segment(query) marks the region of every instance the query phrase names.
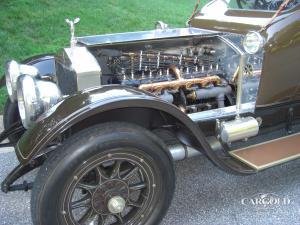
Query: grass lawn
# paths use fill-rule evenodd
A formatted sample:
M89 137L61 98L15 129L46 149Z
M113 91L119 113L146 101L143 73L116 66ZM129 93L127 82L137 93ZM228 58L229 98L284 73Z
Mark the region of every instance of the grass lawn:
M142 30L153 29L155 21L160 20L166 22L175 27L184 27L187 19L190 15L193 9L196 0L94 0L0 0L0 74L4 74L4 66L6 61L13 59L20 61L28 57L38 54L55 52L60 48L69 45L69 29L64 20L67 18L81 17L81 21L77 26L76 34L79 36L88 35ZM0 112L2 112L7 96L6 89L2 88L0 91ZM202 0L203 4L206 0Z

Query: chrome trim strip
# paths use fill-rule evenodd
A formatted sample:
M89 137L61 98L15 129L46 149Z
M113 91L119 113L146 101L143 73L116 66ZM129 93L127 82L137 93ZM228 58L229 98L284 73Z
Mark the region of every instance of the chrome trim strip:
M237 115L237 110L236 105L231 106L222 108L215 109L201 112L189 114L189 118L195 122L201 122L205 121L218 119L226 117L235 116ZM241 104L240 114L247 113L253 113L255 108L255 102L249 102L251 103L247 103Z
M103 45L108 44L119 43L139 41L143 41L157 39L173 38L184 37L188 37L202 35L208 35L220 33L218 32L210 31L202 29L194 28L190 28L181 28L169 29L159 30L161 29L154 30L134 32L120 33L110 34L98 35L79 37L77 37L77 42L87 46Z

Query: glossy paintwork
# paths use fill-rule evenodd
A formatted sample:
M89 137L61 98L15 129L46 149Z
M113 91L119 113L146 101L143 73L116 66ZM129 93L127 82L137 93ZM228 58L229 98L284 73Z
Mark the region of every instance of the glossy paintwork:
M256 31L260 30L263 26L267 25L271 18L275 12L273 11L246 10L232 9L228 9L220 14L202 13L201 12L196 16L192 19L190 25L197 28L206 29L215 31L219 31L235 33L244 34L248 33L251 30L256 30ZM298 5L293 8L285 11L279 16L275 19L274 23L279 20L281 20L286 17L300 10L300 5Z
M234 33L245 34L250 30L259 30L263 26L268 23L273 14L267 13L268 14L263 14L259 12L253 11L232 10L228 10L221 15L202 14L202 12L194 18L191 22L191 26L195 27L200 28L218 31Z
M22 64L26 64L35 66L39 71L40 75L54 75L55 73L55 59L53 54L44 54L42 55L38 55L28 58L21 62Z
M285 11L273 21L271 25L265 30L260 33L265 38L264 51L264 59L259 90L256 105L257 107L261 107L300 99L300 75L299 77L300 65L299 61L300 55L300 4L293 8ZM202 28L233 33L245 34L250 31L260 31L263 26L267 25L271 18L276 12L252 10L235 10L229 9L221 15L212 15L200 14L191 21L191 26Z
M263 106L275 104L282 102L292 101L300 99L300 78L299 73L300 69L300 65L299 61L300 57L300 9L282 18L277 20L266 30L262 34L266 40L263 66L262 70L261 81L257 101L257 106Z
M109 110L118 108L135 107L142 107L160 110L168 113L172 115L176 118L180 118L181 121L186 121L190 126L195 123L179 110L179 109L173 105L163 101L156 97L140 90L133 88L117 85L110 85L92 89L86 90L65 99L45 114L41 116L35 125L26 132L19 141L16 148L17 155L20 161L24 163L30 160L40 150L47 145L51 139L61 132L67 129L76 123L95 114Z
M42 115L39 119L38 123L26 132L18 142L16 148L16 154L21 164L27 164L32 159L41 153L42 151L50 142L53 139L76 123L92 116L96 114L100 116L100 113L115 109L119 109L134 107L136 108L153 109L166 113L184 125L202 148L206 155L219 167L226 171L236 174L253 173L250 171L239 172L234 166L225 162L213 151L204 134L199 128L198 124L194 122L184 113L178 108L150 94L137 89L118 85L110 85L92 89L81 92L76 95L69 97L60 103L46 114Z

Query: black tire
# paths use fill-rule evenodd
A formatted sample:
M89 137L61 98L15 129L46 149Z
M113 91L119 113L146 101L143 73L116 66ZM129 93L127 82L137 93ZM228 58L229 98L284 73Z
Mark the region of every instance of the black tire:
M3 121L4 129L8 129L9 128L14 124L18 122L21 123L21 119L19 115L18 106L16 102L15 103L11 102L9 98L7 98L4 108L3 117ZM10 142L15 143L20 139L24 132L25 131L21 131L21 132L11 135L8 138Z
M94 218L101 220L109 217L113 224L158 224L165 214L171 202L175 185L175 178L172 158L162 141L150 132L136 125L118 122L97 125L86 129L76 134L65 141L61 147L50 156L41 168L38 174L32 191L31 208L33 224L38 225L48 225L85 224L78 222L80 217L98 214ZM108 208L110 201L117 195L126 201L126 208L121 206L122 201L118 202L123 211L114 214ZM81 215L74 213L79 205L88 208ZM134 175L134 179L142 179L136 184L131 184ZM130 196L134 192L137 196L137 200L132 200ZM125 216L125 209L130 210ZM73 202L73 196L77 197ZM83 196L78 199L78 195Z

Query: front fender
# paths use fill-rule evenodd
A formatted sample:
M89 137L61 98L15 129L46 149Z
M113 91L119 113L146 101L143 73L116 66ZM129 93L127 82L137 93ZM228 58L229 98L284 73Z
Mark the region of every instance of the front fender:
M26 131L19 141L16 146L16 153L19 160L22 164L27 164L34 158L41 153L42 150L48 146L48 144L60 134L77 123L94 115L116 109L131 108L129 107L152 109L158 110L171 116L182 123L190 132L192 136L196 139L208 158L212 160L214 164L226 171L239 175L252 174L252 171L241 171L229 163L218 157L213 150L204 134L199 127L197 123L193 122L190 118L175 106L158 98L151 94L137 89L119 85L111 85L85 90L67 98L62 101L41 116L33 127Z
M47 144L64 131L71 127L78 122L96 114L114 109L130 107L139 107L160 110L176 118L195 133L199 129L195 123L185 114L173 105L166 102L149 93L133 88L117 85L110 85L86 90L78 93L63 100L40 117L35 125L28 130L24 134L17 144L16 149L17 156L21 163L27 163L38 154L43 149L47 146Z
M41 55L37 55L26 59L21 62L23 64L31 65L36 67L42 75L43 74L48 74L55 73L55 59L54 54L43 54Z

